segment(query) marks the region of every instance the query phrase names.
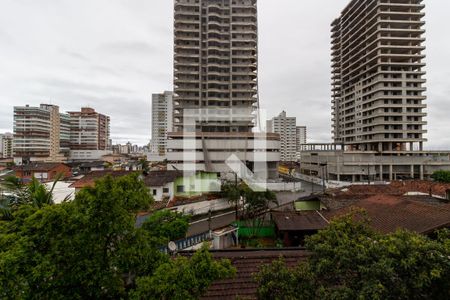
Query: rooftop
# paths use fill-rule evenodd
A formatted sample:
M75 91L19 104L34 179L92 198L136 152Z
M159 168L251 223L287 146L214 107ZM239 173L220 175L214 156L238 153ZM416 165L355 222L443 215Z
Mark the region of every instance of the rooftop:
M100 179L108 175L112 176L113 177L118 177L125 176L132 173L132 171L121 171L106 170L102 171L93 171L89 173L83 177L72 184L70 186L71 188L75 188L77 189L87 187L93 187L95 183L95 181Z
M68 166L62 163L51 163L39 162L36 162L26 165L16 166L12 168L15 171L49 171L53 169L62 165L68 167Z
M302 260L306 259L308 254L305 250L298 248L286 248L282 249L254 249L228 250L210 251L215 259L229 259L233 265L237 270L236 276L232 279L220 280L213 283L205 294L201 299L219 299L223 300L230 299L256 299L257 284L254 279L255 276L263 265L267 265L281 257L283 257L288 266L293 267L297 265Z
M279 231L302 231L317 230L325 228L328 224L328 220L323 217L320 212L316 211L310 211L301 213L289 212L272 212L272 217Z
M359 200L347 207L335 210L321 212L329 220L335 217L343 215L351 211L352 208L360 208L365 210L370 218L372 227L377 231L384 233L394 232L398 229L405 229L423 234L427 234L439 229L450 226L450 204L435 205L422 202L416 197L388 195L379 194L369 197L365 199Z
M173 182L179 177L183 177L183 173L182 171L172 170L163 170L161 171L150 171L146 177L145 175L144 181L146 185L146 186L153 187L158 187L163 186L168 183Z

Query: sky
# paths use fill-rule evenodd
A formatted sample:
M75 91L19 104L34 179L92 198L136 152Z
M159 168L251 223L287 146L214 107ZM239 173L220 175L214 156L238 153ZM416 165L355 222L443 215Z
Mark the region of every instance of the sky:
M61 111L79 110L83 106L89 106L111 117L111 136L114 143L132 142L142 145L148 143L151 137L151 94L173 89L173 0L0 0L0 132L13 131L13 106L34 105L45 103L59 105ZM296 116L298 125L308 125L308 142L331 142L330 41L330 24L350 0L258 0L259 34L259 86L261 107L267 111L268 117L273 117L285 109L289 116ZM427 149L439 150L450 149L450 34L448 28L448 13L450 9L450 0L426 0L426 55L428 120Z

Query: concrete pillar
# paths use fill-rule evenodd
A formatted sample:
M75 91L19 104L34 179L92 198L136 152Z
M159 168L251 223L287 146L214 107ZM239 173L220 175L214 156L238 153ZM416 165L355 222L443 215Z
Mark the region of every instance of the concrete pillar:
M419 150L422 151L423 151L423 142L419 142Z
M384 177L383 179L383 165L380 165L379 168L380 172L379 170L380 177L379 175L380 181L383 181Z
M413 180L414 178L414 165L411 165L410 168L410 176Z
M352 175L352 181L353 183L357 180L355 180L355 175Z
M420 180L424 180L424 166L422 165L420 165Z
M378 151L381 152L382 152L382 143L378 143Z
M393 165L389 165L389 180L392 181L393 179Z
M410 149L408 150L413 151L414 147L414 143L412 142L410 142Z

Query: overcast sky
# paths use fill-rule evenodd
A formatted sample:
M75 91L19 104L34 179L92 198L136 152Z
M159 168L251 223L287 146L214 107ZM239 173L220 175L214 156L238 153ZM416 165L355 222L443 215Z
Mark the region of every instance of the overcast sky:
M62 111L77 110L82 106L90 106L111 117L111 126L113 142L146 144L149 140L151 132L151 94L172 89L173 32L173 0L0 0L0 132L13 130L13 105L50 103L59 105ZM350 0L259 0L259 84L261 107L267 109L270 118L285 109L292 116L296 116L299 125L308 125L309 142L330 141L331 136L330 63L330 24ZM450 33L448 27L450 0L426 0L427 57L428 131L428 149L439 149L450 148L450 60Z

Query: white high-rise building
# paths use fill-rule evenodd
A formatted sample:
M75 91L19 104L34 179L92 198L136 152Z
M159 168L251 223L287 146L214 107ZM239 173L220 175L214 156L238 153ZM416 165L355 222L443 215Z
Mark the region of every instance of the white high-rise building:
M296 129L296 142L297 160L299 161L301 158L301 154L302 146L300 145L303 145L307 143L307 127L305 126L297 126Z
M267 131L273 133L279 134L280 138L280 157L281 161L296 161L297 157L297 134L296 117L287 117L286 112L282 111L278 116L273 118L267 122Z
M67 121L67 115L61 114L58 106L54 105L41 104L39 107L32 107L28 105L21 107L14 107L14 128L13 155L17 164L21 164L24 161L46 161L57 162L67 160L68 150L63 144L66 139L61 139L61 133L67 134L65 126L60 126Z
M6 133L4 134L0 134L0 158L12 158L12 156L13 134L11 133Z
M173 92L167 91L160 94L152 94L152 134L151 147L152 152L161 156L165 156L167 149L167 140L168 132L173 131Z

